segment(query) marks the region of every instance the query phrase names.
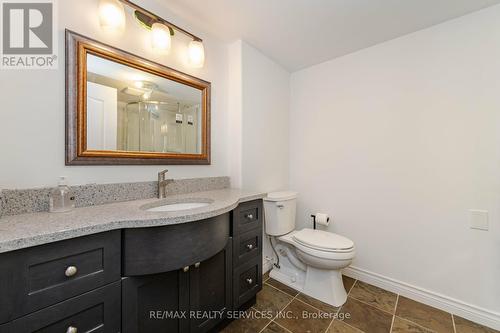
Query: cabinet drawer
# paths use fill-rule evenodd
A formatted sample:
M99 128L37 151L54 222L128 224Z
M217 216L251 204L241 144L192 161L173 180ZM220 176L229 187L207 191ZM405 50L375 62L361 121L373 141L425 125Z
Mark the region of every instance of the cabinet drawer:
M13 321L9 329L11 333L30 333L69 332L116 333L120 332L121 302L121 282L119 281L109 285L76 297ZM73 326L74 330L70 330Z
M256 228L262 227L263 215L263 209L262 200L256 200L249 202L242 203L233 211L234 229L234 235L236 236L239 234L244 233Z
M234 308L238 308L245 303L255 296L262 288L262 267L261 258L257 257L234 270L234 274L233 278L234 284L234 288L233 292L234 296Z
M5 271L11 277L6 285L0 285L0 295L7 295L5 302L5 307L0 307L0 322L11 320L86 292L120 279L121 273L121 242L120 231L105 233L68 240L21 250L5 254L7 266ZM0 256L0 263L4 257ZM9 292L15 290L14 294ZM0 305L4 305L1 300Z
M262 252L263 236L261 227L242 234L234 237L234 246L233 244L234 251L233 262L234 268L244 263L253 258L260 256Z

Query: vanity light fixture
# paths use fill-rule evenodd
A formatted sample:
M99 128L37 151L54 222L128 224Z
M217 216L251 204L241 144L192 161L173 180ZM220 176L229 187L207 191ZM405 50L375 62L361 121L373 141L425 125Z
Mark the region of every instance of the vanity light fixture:
M161 54L168 54L171 47L171 36L178 32L193 38L188 47L188 64L194 68L203 68L205 60L205 53L202 39L183 29L171 23L151 12L128 0L100 0L99 7L99 16L102 27L107 30L123 30L125 27L125 11L124 6L131 8L134 12L135 19L139 22L142 27L151 31L151 42L153 50Z
M112 31L121 32L125 29L125 23L126 21L124 5L118 0L100 0L99 5L99 16L100 24L102 28L108 31Z
M155 52L165 55L169 53L171 46L171 37L170 30L166 25L157 22L152 25L151 32L151 37L152 47Z
M204 66L205 56L204 47L202 42L197 40L194 40L190 42L188 49L188 60L190 65L195 68L201 68Z

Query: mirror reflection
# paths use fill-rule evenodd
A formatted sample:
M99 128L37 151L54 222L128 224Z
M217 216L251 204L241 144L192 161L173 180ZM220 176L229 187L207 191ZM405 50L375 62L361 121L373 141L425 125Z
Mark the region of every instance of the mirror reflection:
M187 154L200 154L202 149L202 91L175 81L117 63L95 55L87 54L87 149L101 151L124 151L170 153Z

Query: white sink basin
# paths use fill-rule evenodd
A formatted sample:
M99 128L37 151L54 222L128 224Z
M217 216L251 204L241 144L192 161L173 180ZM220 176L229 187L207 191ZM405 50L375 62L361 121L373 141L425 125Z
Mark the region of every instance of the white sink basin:
M210 205L210 203L202 202L189 202L185 203L182 203L168 204L161 206L147 209L146 211L151 212L169 212L187 210L205 207L209 205Z

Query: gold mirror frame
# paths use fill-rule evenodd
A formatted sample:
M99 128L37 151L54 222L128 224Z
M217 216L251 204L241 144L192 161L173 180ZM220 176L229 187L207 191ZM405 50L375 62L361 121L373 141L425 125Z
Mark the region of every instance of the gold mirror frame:
M210 165L210 123L211 83L110 46L109 46L66 29L66 165L196 165ZM87 87L87 54L91 54L112 61L198 89L202 92L202 112L201 139L202 149L201 154L186 154L124 151L100 151L87 149L87 97L86 93Z

